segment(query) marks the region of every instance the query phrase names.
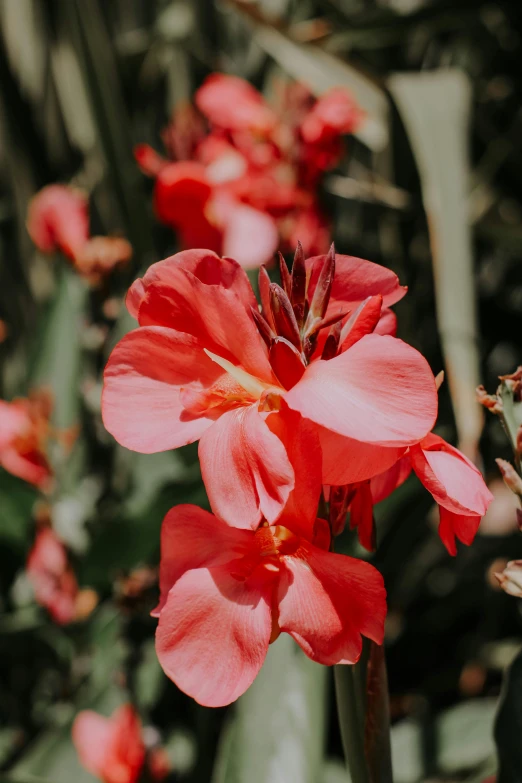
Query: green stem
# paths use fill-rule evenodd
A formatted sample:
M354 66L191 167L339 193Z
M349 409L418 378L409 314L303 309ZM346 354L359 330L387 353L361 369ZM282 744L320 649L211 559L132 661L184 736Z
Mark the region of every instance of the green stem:
M360 677L363 669L359 663L355 665L334 665L334 672L335 687L340 730L346 763L350 773L352 783L371 783L365 754L364 739L364 706L361 697Z

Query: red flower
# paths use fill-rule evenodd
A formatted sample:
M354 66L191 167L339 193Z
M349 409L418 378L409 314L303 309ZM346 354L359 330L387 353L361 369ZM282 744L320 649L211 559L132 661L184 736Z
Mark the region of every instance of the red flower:
M270 643L282 632L289 633L311 659L326 665L355 663L360 657L363 635L381 644L383 640L386 598L382 577L374 567L363 561L328 552L329 536L327 523L315 517L317 495L314 503L308 487L308 504L290 505L272 527L263 522L253 530L239 529L194 506L186 505L173 508L166 516L162 527L160 576L161 600L155 615L160 617L155 641L157 654L164 671L183 691L205 706L222 706L234 701L248 688L261 668ZM303 442L300 454L303 477L318 475L310 457L313 451ZM321 459L317 453L312 461Z
M114 237L89 237L89 211L87 197L80 191L66 185L50 185L45 187L30 200L27 219L27 230L34 244L43 252L48 253L61 252L70 258L76 271L93 285L97 285L102 279L116 267L127 263L132 255L132 247L125 239Z
M210 122L217 127L231 131L249 131L261 134L269 133L277 123L277 117L266 103L260 93L248 82L238 77L218 73L210 75L196 93L195 101L197 106Z
M417 444L410 447L397 463L385 472L372 478L367 484L358 487L350 508L352 527L358 527L360 541L367 549L373 549L373 504L382 501L407 479L412 468L438 505L440 514L439 535L450 554L456 555L456 539L467 545L472 543L482 518L493 498L479 470L460 452L437 435L429 434Z
M437 405L434 377L419 352L392 337L370 334L379 320L381 302L391 304L403 295L394 274L369 262L331 254L316 259L307 282L304 258L294 263L293 277L286 271L286 291L270 283L264 269L260 277L264 317L260 315L247 276L235 261L201 250L184 252L152 266L130 289L126 304L141 326L116 345L106 368L102 407L105 426L122 445L146 454L171 449L200 439L199 453L203 477L214 512L235 526L256 529L263 517L272 522L279 516L296 481L286 438L280 434L295 411L311 422L323 446L323 483L330 484L353 483L370 477L392 465L408 445L418 442L433 426ZM363 302L351 321L329 327L345 315L340 305L372 293L380 286L385 294ZM323 327L328 335L321 359L314 351ZM361 266L366 264L368 284L364 292ZM339 300L333 304L327 309L331 291ZM346 278L354 271L353 290Z
M67 553L62 543L50 528L45 528L38 532L33 546L29 554L26 565L26 572L33 587L37 603L46 608L55 622L59 624L67 624L74 619L76 612L76 601L78 593L78 587L76 579L68 561Z
M27 230L34 244L44 253L62 252L73 260L87 240L89 235L88 203L84 193L68 186L54 184L45 187L30 200L27 219Z
M344 134L352 134L358 127L364 115L349 92L343 88L339 87L330 90L320 97L306 116L301 126L301 131L304 141L309 144L327 143Z
M16 399L10 403L0 400L0 464L5 470L22 479L39 487L45 487L51 476L51 470L46 457L46 446L50 428L49 419L51 410L49 399L45 394L36 394L28 399Z
M162 780L169 773L165 763L159 764L150 763L151 759L147 759L146 749L143 741L141 722L132 705L128 704L119 707L109 719L90 710L80 712L74 721L72 735L81 763L88 771L104 783L137 783L146 764L151 780Z

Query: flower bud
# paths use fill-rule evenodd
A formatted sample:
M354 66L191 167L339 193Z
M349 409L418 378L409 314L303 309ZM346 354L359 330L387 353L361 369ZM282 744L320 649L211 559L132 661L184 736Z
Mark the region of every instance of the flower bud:
M512 465L508 462L502 459L498 458L496 462L502 475L502 477L507 487L513 492L520 497L522 497L522 479Z
M514 561L510 561L502 573L496 573L495 576L498 580L501 587L506 593L515 597L522 597L522 560L516 560Z

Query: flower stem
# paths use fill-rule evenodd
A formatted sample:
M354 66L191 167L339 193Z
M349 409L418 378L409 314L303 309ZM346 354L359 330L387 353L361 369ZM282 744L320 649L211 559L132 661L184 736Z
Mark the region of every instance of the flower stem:
M346 763L350 773L352 783L370 783L370 777L365 754L364 738L365 706L361 697L361 676L365 670L365 664L361 663L353 665L334 665L334 672L335 687L340 730Z

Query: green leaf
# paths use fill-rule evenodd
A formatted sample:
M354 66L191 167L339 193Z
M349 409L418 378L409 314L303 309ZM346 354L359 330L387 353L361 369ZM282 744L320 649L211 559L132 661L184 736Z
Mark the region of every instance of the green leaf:
M136 697L139 707L145 710L149 710L155 705L159 698L163 687L166 681L166 677L159 663L156 653L154 639L147 639L141 649L141 660L137 668L135 676L135 689Z
M3 470L0 468L0 539L8 542L10 546L20 551L24 551L28 545L32 529L32 512L33 506L38 496L36 491L33 487Z
M493 733L493 725L496 708L496 699L477 699L462 703L443 713L437 721L437 732L439 744L438 765L442 771L449 774L473 768L487 759L494 752ZM520 733L517 739L520 747Z
M300 783L318 783L322 766L325 732L326 685L328 669L309 660L289 636L284 633L269 649L266 661L253 684L237 703L235 717L222 741L212 783L275 783L285 783L296 780Z

